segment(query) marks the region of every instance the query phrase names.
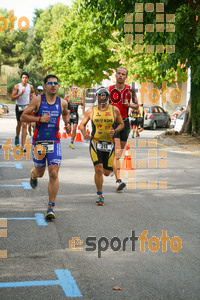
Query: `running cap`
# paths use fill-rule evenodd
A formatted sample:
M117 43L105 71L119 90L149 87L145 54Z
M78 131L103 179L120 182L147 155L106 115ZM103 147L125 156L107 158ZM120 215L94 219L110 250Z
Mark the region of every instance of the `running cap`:
M37 89L38 90L43 90L43 87L42 86L38 86Z
M109 92L106 88L102 87L100 87L96 92L96 96L97 96L104 93L107 95L105 96L109 96L110 93Z

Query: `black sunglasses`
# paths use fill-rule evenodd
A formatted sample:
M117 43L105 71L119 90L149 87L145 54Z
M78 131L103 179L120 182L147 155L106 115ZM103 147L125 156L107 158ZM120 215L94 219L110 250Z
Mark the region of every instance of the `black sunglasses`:
M101 96L106 96L106 97L110 95L107 93L99 93L96 95Z

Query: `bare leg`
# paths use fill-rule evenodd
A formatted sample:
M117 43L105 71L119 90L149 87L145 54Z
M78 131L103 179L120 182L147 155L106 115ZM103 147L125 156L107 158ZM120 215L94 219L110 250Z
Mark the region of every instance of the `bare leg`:
M71 138L71 142L74 142L75 136L76 136L77 124L73 124L73 126Z
M94 179L97 190L97 192L102 192L103 184L103 164L98 164L94 166L95 172Z
M119 138L115 138L115 152L113 164L113 168L115 175L116 181L120 179L118 176L117 171L117 155L119 159L119 157L118 150L123 149L125 148L126 142L122 141L121 142Z
M19 137L22 124L22 122L18 121L17 120L16 132L16 136Z
M22 126L22 148L25 144L27 133L27 123L24 123L23 121Z
M32 176L35 180L37 178L42 178L45 172L45 167L34 167L33 171Z
M48 186L49 202L51 202L55 203L56 196L59 188L59 183L58 176L59 166L57 165L51 165L48 167L49 175L49 182ZM47 207L50 208L52 208L52 206Z
M28 131L30 136L32 136L32 132L31 123L29 123L28 126Z

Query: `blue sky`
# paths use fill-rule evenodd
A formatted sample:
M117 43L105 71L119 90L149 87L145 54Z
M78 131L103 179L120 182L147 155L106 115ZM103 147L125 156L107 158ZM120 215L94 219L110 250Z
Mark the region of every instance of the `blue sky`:
M20 17L24 16L29 19L30 23L31 26L32 24L33 12L35 8L39 8L44 9L51 5L58 3L61 3L71 6L73 1L71 0L30 0L1 0L0 3L0 8L5 8L10 11L10 10L14 10L14 14L17 18L17 21Z

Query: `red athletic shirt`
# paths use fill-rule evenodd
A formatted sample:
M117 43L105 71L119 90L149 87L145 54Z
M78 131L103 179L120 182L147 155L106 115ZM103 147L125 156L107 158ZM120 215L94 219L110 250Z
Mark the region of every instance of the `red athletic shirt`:
M126 84L124 89L121 92L117 89L115 89L115 86L110 86L110 92L109 99L109 103L117 107L120 111L122 118L124 119L128 117L128 107L124 104L124 100L127 99L130 104L130 86Z

